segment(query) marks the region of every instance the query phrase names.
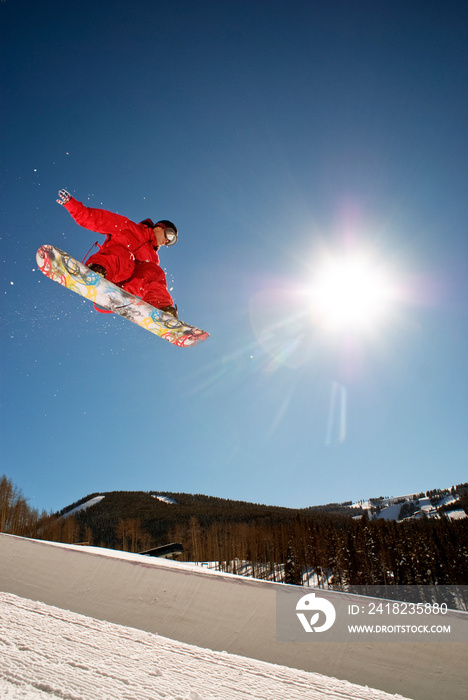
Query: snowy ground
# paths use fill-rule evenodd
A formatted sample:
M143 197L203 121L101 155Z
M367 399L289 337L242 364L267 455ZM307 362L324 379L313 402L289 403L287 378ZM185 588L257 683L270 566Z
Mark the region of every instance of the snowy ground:
M406 697L415 700L465 700L468 680L467 643L438 640L431 642L345 642L334 636L331 641L281 641L277 635L277 593L295 603L298 588L218 572L182 563L99 548L38 541L0 533L0 604L0 698L33 700L57 697L66 700L150 700L251 699L283 698L287 700ZM321 590L321 595L337 607L367 603L361 596ZM460 615L449 612L443 622Z
M0 593L0 697L6 700L42 700L56 698L64 700L234 700L352 700L388 700L401 697L312 673L275 665L221 652L215 652L168 639L157 635L95 619L5 593Z

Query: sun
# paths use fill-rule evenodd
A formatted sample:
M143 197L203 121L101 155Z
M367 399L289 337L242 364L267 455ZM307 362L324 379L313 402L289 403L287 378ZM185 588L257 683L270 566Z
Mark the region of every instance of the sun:
M362 331L375 329L386 318L393 296L393 288L388 274L378 265L369 258L358 255L348 256L341 258L327 258L319 267L312 283L311 292L312 313L315 321L328 329L340 331L345 330Z

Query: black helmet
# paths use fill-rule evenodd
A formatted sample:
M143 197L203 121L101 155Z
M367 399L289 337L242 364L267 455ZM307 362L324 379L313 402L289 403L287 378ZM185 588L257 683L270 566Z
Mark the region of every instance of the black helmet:
M140 224L151 228L154 228L159 225L166 229L171 229L174 233L170 234L170 242L167 243L168 246L173 244L177 242L178 236L178 230L174 223L168 220L159 220L156 224L150 219L146 219L142 221L141 220Z
M166 241L167 241L166 245L169 246L173 245L177 242L178 236L178 231L176 226L171 221L167 220L160 220L153 226L160 226L165 229Z
M160 220L153 226L157 226L159 224L163 224L165 228L170 228L174 230L177 236L178 234L178 230L174 223L168 220Z

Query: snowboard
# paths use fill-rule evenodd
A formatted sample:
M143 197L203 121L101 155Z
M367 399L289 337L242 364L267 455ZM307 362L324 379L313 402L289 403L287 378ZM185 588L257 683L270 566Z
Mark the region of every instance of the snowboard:
M189 347L209 338L209 333L187 324L171 315L154 307L109 281L73 258L65 252L51 245L44 245L37 251L36 258L39 268L46 276L94 303L98 306L109 311L114 312L140 326L146 330L162 338L179 347Z

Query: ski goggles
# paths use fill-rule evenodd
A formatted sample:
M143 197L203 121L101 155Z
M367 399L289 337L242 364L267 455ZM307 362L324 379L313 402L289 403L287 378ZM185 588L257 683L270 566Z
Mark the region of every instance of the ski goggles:
M168 227L164 229L164 232L167 243L165 245L170 246L176 243L178 237L176 231L173 229Z
M154 225L163 228L166 240L167 241L166 246L171 246L177 242L178 236L177 232L171 227L166 227L163 222L159 222Z

